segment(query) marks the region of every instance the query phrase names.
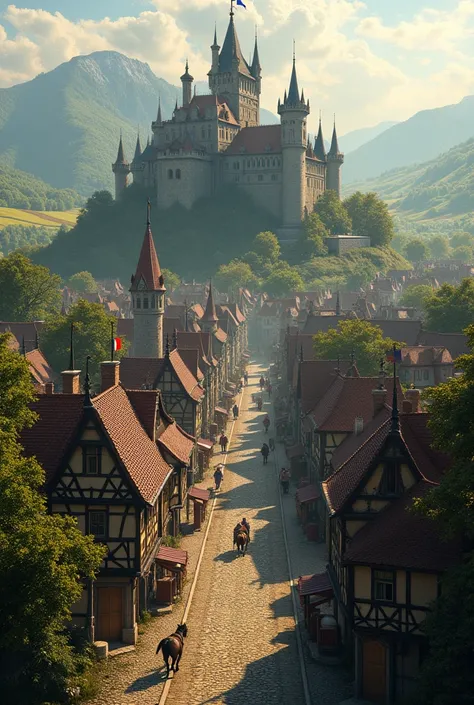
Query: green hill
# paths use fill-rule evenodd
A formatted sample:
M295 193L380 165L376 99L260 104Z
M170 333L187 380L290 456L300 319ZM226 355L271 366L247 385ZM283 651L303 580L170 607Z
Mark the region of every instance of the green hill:
M53 187L31 174L6 166L0 166L0 208L13 208L37 211L67 211L80 205L83 201L79 194L71 189L58 189Z

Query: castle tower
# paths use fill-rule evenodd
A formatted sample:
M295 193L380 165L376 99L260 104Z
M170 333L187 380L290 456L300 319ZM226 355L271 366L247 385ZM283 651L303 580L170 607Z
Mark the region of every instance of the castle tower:
M131 279L132 310L134 317L134 357L157 358L163 357L163 321L166 290L153 240L150 219L150 205L148 201L147 210L147 224L136 272Z
M282 207L282 216L283 228L299 230L304 212L306 181L306 166L305 161L307 145L307 117L310 112L309 103L304 101L304 92L299 95L295 61L295 56L293 56L293 65L288 95L285 93L283 102L278 101L278 110L281 120L282 148L283 160Z
M118 200L127 186L128 179L128 175L130 172L130 166L124 155L122 136L121 134L120 137L117 158L115 162L112 166L112 170L115 176L115 199Z
M321 116L319 119L319 127L317 135L315 139L314 146L314 156L318 159L322 161L326 161L326 155L323 135L322 131Z
M215 305L213 296L212 283L210 280L208 297L205 311L203 316L200 320L201 327L204 332L212 332L216 331L218 319Z
M338 144L335 121L330 149L327 155L326 189L331 190L335 190L340 199L341 191L341 176L340 169L344 161L344 155L340 152Z
M183 107L188 106L191 101L192 97L192 87L194 79L189 73L188 59L187 61L186 59L185 72L181 77L182 87L182 103Z
M257 95L260 96L261 92L261 79L262 71L259 58L258 45L258 41L257 32L255 32L255 42L253 58L251 68L251 72L256 81L256 87Z
M258 75L258 79L253 73L251 68L244 58L241 49L234 22L233 3L230 12L230 21L220 55L215 32L212 48L212 66L208 74L210 91L214 94L224 98L242 127L259 125L259 98L261 87L261 70L257 51L255 70Z
M141 175L144 169L144 164L141 158L142 152L139 133L137 136L136 146L135 150L134 157L130 165L130 171L133 176L133 183L141 183L142 181Z

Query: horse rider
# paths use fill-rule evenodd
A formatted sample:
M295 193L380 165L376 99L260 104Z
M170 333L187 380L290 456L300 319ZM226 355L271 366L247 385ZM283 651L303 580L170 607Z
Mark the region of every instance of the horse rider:
M218 465L215 470L214 475L215 486L216 490L219 490L224 477L221 465Z
M238 522L234 529L234 545L236 542L237 534L242 530L246 532L248 537L248 541L250 544L250 525L247 521L245 517L239 522Z
M268 431L270 424L271 423L269 418L268 415L266 415L263 420L264 430L265 428L265 433L268 433Z
M280 472L279 478L284 493L288 493L289 486L289 482L291 477L291 472L287 469L283 467Z
M234 404L232 411L233 411L233 418L236 419L238 418L239 413L239 409L237 404Z
M269 450L269 446L265 443L264 442L261 449L261 453L263 458L263 464L267 464L268 460Z

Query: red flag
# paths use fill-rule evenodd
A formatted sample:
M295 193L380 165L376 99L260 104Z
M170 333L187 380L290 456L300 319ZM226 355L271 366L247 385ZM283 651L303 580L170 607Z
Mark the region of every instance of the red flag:
M121 338L115 337L113 340L113 346L114 352L119 351L122 347L122 345Z

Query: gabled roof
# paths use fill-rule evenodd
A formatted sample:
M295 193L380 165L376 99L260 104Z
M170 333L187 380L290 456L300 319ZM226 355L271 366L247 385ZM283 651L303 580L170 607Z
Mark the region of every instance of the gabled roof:
M179 426L173 421L166 428L159 436L157 440L158 445L168 452L179 461L188 466L194 448L195 442L194 438L188 434Z
M270 125L250 127L245 127L240 130L225 152L225 155L238 155L257 154L271 157L282 152L281 139L281 125L277 124L275 125Z
M251 70L243 56L234 23L232 14L231 15L225 39L219 57L219 68L220 72L232 72L232 65L235 56L239 61L239 72L251 78Z
M224 343L227 339L228 335L225 331L220 328L218 328L214 331L213 335L219 342Z
M401 350L402 360L401 365L419 365L448 364L453 362L450 352L445 347L423 346L417 346L403 347Z
M147 291L165 291L164 280L161 271L153 239L150 222L148 220L136 272L132 278L130 291L137 291L141 282L143 279Z
M298 394L301 404L301 409L303 413L307 413L313 409L316 403L320 401L336 379L337 373L337 361L329 360L308 360L300 363L299 369Z
M26 353L26 358L29 364L30 373L34 380L39 385L43 385L50 382L54 382L55 375L43 354L38 348Z
M454 360L461 355L468 354L470 353L467 336L462 333L442 333L427 331L421 331L416 342L425 346L441 346L447 349L451 355Z
M153 386L161 375L164 367L168 360L178 379L187 393L193 400L198 401L203 397L204 391L196 378L189 369L180 355L178 349L170 351L169 358L146 358L126 357L122 358L120 368L120 380L126 389L141 389L144 385L149 386Z
M218 318L214 301L212 285L212 282L210 282L208 296L205 310L203 315L200 321L211 322L217 322Z

